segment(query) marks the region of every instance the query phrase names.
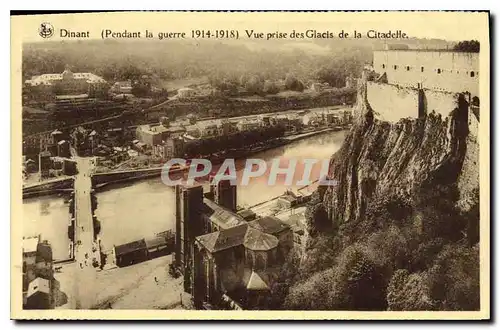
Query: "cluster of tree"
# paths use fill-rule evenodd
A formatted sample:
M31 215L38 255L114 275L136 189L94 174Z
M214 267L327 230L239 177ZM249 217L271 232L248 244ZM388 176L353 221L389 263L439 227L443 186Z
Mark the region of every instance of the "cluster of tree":
M60 43L26 44L23 50L23 78L28 79L34 75L61 72L68 66L75 72L94 72L109 81L134 80L144 75L148 75L159 84L163 81L185 78L208 77L212 86L230 94L241 88L249 93L260 94L270 94L277 93L281 87L276 83L285 80L286 89L302 91L307 80L327 82L334 87L342 87L348 75L359 75L364 63L371 60L371 48L355 45L337 49L332 43L328 52L319 52L295 48L285 50L281 48L250 51L246 45L205 42L194 44L177 41L167 42L141 41L127 42L96 41L81 42L76 48L73 42ZM117 57L116 54L126 54Z
M272 126L274 127L255 129L256 130L243 131L228 135L224 135L208 138L204 138L192 141L187 144L185 148L185 154L189 157L193 157L203 155L209 155L214 154L223 150L240 149L281 137L283 137L285 132L285 128L281 126Z
M303 261L298 264L290 262L282 268L288 272L281 274L281 281L289 285L275 292L279 298L274 308L305 310L479 310L479 291L478 205L465 213L457 208L453 197L456 193L455 187L442 184L431 186L421 186L414 192L415 198L409 201L396 196L376 196L368 207L366 219L360 222L343 224L338 230L324 225L326 221L320 201L323 196L317 196L311 201L308 223L317 230L311 232L311 239ZM479 206L478 190L474 195Z
M480 50L480 45L479 41L475 40L472 40L468 41L461 41L456 44L453 49L453 50L463 52L469 52L478 53Z

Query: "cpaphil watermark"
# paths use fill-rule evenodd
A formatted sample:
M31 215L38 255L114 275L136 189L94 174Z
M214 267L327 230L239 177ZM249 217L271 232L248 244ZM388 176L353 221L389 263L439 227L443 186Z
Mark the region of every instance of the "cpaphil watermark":
M275 185L296 186L305 186L310 185L316 182L320 185L327 186L333 186L337 184L336 180L329 178L329 169L330 161L327 159L320 160L316 159L299 159L292 158L288 159L278 158L273 159L267 162L261 159L251 158L245 160L243 165L239 162L239 170L237 170L237 162L233 159L225 159L221 165L214 166L210 160L204 159L194 159L188 160L180 158L173 158L166 162L163 167L161 175L161 179L166 185L171 186L182 184L193 185L198 180L210 178L211 185L221 181L228 181L232 185L249 185L251 180L265 180L270 187Z

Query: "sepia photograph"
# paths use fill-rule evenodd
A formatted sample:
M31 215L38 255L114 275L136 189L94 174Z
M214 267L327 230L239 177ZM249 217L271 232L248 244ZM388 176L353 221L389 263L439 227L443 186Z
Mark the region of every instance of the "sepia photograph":
M12 120L11 317L15 319L275 319L393 319L490 319L489 147L490 87L489 12L383 12L231 12L117 12L28 15L11 14L12 38Z

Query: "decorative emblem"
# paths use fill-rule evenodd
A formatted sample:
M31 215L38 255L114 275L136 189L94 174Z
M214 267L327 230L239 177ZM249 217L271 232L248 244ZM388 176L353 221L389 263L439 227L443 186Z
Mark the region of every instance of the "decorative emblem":
M54 33L54 28L50 23L44 22L40 24L39 31L39 35L43 38L50 38Z

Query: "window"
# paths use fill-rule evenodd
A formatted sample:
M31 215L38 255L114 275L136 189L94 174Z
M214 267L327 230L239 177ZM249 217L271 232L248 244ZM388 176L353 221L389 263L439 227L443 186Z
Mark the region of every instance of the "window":
M410 71L410 66L406 66L406 70L409 71Z
M470 77L474 77L475 76L475 72L473 71L470 72Z
M438 75L439 74L441 74L441 70L439 67L437 70Z
M424 67L422 65L421 69L421 72L424 72Z
M385 69L385 64L382 64L382 68Z
M397 65L394 65L394 70L397 70Z

